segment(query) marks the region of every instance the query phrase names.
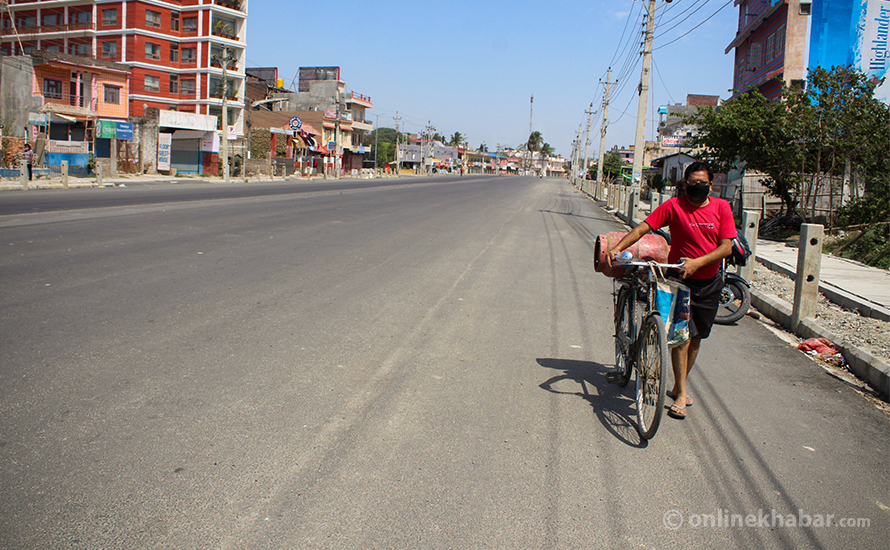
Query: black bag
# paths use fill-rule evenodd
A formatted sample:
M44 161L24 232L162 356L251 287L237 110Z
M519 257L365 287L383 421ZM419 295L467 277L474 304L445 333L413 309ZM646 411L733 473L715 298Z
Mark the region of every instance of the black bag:
M740 266L745 266L751 254L750 248L745 238L739 233L732 241L732 251L730 255L727 259L727 263L728 263Z

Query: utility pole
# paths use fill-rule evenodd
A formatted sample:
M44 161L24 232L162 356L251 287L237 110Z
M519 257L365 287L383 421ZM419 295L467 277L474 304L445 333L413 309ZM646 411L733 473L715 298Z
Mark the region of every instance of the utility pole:
M336 93L336 109L335 132L335 161L334 165L335 171L335 177L339 178L341 174L340 145L340 120L341 116L340 112L341 100L341 94L338 89Z
M590 141L590 137L591 115L596 114L596 112L591 109L593 105L591 101L589 109L584 111L588 115L587 117L586 136L585 141L583 171L586 179L586 174L588 170L589 164L588 152Z
M221 59L217 53L214 57L221 62L222 66L222 122L221 145L221 151L224 180L227 185L229 182L228 136L228 128L227 99L228 93L227 70L228 63L233 59L229 55L227 46L224 46Z
M375 176L377 175L378 165L378 145L379 123L379 114L376 114L375 137L375 158L374 156L375 161L374 168Z
M597 175L597 181L600 185L604 183L604 173L603 166L604 162L605 144L606 133L608 122L608 110L610 99L610 88L613 83L611 81L611 68L609 67L607 74L607 78L605 92L604 109L599 148L599 155Z
M434 151L432 144L433 133L436 129L432 126L431 121L428 121L427 131L427 135L426 156L423 160L423 164L426 170L428 175L432 175L432 164L431 161L429 167L426 166L428 159L431 159Z
M648 103L651 58L654 29L654 20L656 0L648 0L645 37L643 51L643 60L640 87L634 149L634 156L631 185L635 187L640 186L642 179L642 172L645 143L645 126Z
M400 156L401 158L400 143L401 140L400 135L400 120L398 110L394 119L396 123L396 162L397 167L396 176L400 175Z
M533 131L533 94L530 99L530 118L528 140L526 144L527 153L528 159L528 164L526 168L527 172L526 175L528 175L528 171L530 171L533 164L532 159L532 153L530 143L531 136Z

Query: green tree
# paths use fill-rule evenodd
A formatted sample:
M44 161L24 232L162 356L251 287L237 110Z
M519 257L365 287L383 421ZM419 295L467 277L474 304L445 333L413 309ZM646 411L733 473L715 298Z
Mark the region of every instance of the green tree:
M765 175L760 181L772 195L782 199L782 213L795 214L802 199L804 206L800 213L814 215L815 198L827 176L840 176L846 169L870 186L889 176L887 146L890 141L889 107L873 98L875 84L860 72L844 67L835 67L830 70L820 68L810 71L807 90L783 85L780 101L770 101L755 88L718 108L700 108L697 113L686 118L686 122L700 128L694 144L704 148L703 158L721 172L740 166Z
M543 143L543 139L541 133L538 131L533 131L530 135L526 145L527 150L532 151L539 151Z
M799 119L801 104L800 95L789 95L787 88L784 94L792 101L771 101L761 94L756 88L734 100L726 103L719 108L703 107L685 121L697 126L700 132L694 139L695 144L704 148L703 157L718 171L727 171L743 162L746 168L766 175L760 181L771 194L782 200L783 209L790 213L796 208L802 176L801 171L805 166L805 148L802 141L804 120Z
M488 152L489 150L486 144L485 143L481 143L477 150L477 151L481 153Z
M465 140L466 142L466 137L459 132L454 132L448 143L449 146L460 146Z
M622 166L621 156L616 152L609 152L604 155L603 162L603 170L605 177L605 181L609 182L612 178L620 175Z
M542 156L549 157L553 155L554 154L554 150L552 146L548 143L544 143L541 147L540 151Z

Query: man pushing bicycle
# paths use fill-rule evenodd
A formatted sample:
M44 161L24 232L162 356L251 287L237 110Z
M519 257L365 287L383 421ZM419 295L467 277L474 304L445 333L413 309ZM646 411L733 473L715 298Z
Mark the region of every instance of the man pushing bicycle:
M618 258L619 254L652 230L668 226L672 241L667 263L678 263L685 260L681 268L668 271L668 277L680 281L690 288L690 340L671 349L671 361L674 374L674 387L666 395L675 401L668 412L671 417L682 419L686 417L686 409L694 403L687 393L686 381L700 348L701 340L709 336L719 305L719 297L724 285L719 268L720 261L732 252L732 241L737 235L730 205L723 199L709 196L714 173L705 162L695 162L686 169L683 185L686 194L666 201L650 214L645 220L626 235L607 255L608 265Z

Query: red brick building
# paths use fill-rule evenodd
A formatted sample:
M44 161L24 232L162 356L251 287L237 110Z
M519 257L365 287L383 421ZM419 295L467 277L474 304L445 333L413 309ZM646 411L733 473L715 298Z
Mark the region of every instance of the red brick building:
M122 0L115 2L100 2L96 0L8 0L8 8L0 16L0 55L17 55L41 50L94 58L126 65L130 70L129 93L129 116L142 116L146 107L217 116L221 124L223 95L227 95L228 121L241 136L245 73L247 0L176 0L158 1ZM223 82L223 55L227 50L229 57L225 86Z

